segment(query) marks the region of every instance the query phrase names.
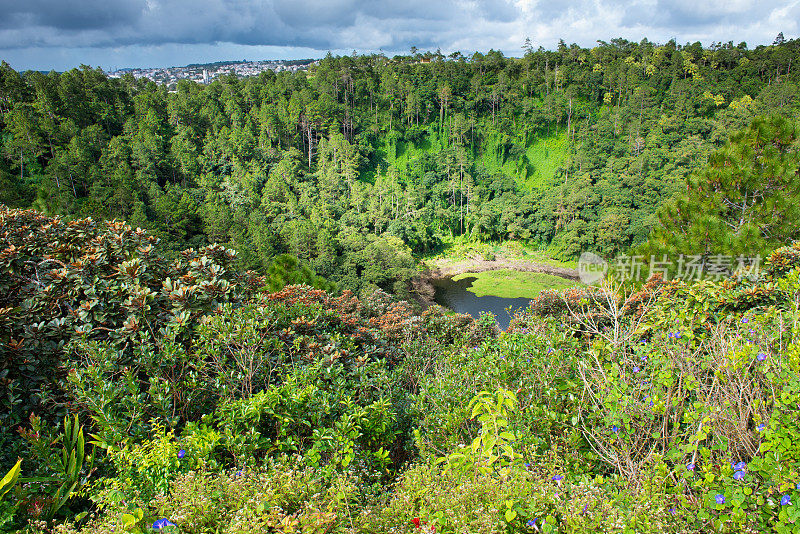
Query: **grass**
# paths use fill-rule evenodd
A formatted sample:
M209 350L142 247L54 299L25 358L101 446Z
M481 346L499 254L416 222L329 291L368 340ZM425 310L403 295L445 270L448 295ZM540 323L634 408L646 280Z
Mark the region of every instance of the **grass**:
M454 277L455 281L472 276L476 278L468 290L478 296L494 296L506 298L535 298L543 289L562 289L576 284L576 282L543 273L526 272L507 270L497 270L477 273L465 273Z
M546 187L564 162L567 154L567 134L562 131L556 136L554 132L545 137L529 136L525 150L525 158L509 158L504 162L500 161L496 145L501 141L502 135L498 133L487 138L481 154L476 157L475 162L491 175L501 174L514 178L521 188L527 190ZM403 178L409 167L426 154L434 154L443 150L446 142L439 135L436 122L426 126L427 134L417 144L398 140L394 146L383 138L376 147L376 168L372 168L362 174L362 178L373 184L377 173L386 172L389 167L397 169L399 177Z

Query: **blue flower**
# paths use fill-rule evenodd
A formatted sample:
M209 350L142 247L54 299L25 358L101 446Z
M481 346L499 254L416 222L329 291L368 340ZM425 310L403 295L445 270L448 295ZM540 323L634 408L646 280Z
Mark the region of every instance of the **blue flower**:
M767 356L765 353L761 352L759 352L757 356L757 360L760 362L766 360Z
M184 449L180 449L177 454L177 457L180 459L184 458L186 452Z
M757 426L757 430L760 432L763 432L765 428L765 423L762 423Z
M742 320L742 323L748 323L749 321L750 320L746 317L745 316Z
M633 373L638 373L640 370L641 369L637 366L634 366L633 369Z
M613 425L612 427L612 431L615 433L619 433L620 429L620 427L616 425Z
M744 477L746 473L742 470L739 470L734 473L733 478L736 480L742 480Z
M693 462L691 462L686 465L686 469L689 471L694 471L695 467L695 463Z
M645 355L641 357L641 361L646 362L647 360L647 356Z
M536 519L534 518L532 519L527 521L526 525L529 527L535 527L536 525Z
M157 520L153 523L152 528L155 530L159 530L168 527L175 527L176 525L167 519L166 518L162 518L162 519Z
M791 496L787 494L788 495L783 495L780 502L781 502L781 505L784 506L791 505Z
M746 469L747 464L744 462L739 462L733 466L734 470L742 470Z
M724 495L720 494L715 495L715 499L716 503L720 505L725 504L725 499Z
M670 513L673 515L675 515L676 511L677 510L673 507L671 508L669 508L668 511Z
M531 464L530 463L526 463L524 464L525 468L530 468L531 466Z
M798 490L800 490L800 482L798 482L796 488Z

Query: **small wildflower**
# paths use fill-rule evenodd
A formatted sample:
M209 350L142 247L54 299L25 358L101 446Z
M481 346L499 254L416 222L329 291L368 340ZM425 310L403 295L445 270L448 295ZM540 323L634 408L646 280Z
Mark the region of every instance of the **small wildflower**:
M582 514L580 515L585 515L587 512L589 505L587 504L583 506Z
M668 509L669 513L670 513L674 516L676 513L676 509L673 507Z
M637 366L634 366L633 369L633 373L638 373L640 370L641 369Z
M612 427L612 431L615 433L619 433L620 429L620 427L616 425L613 425Z
M739 462L733 466L734 470L742 470L746 469L747 464L744 462Z
M765 353L761 352L759 352L757 356L757 360L760 362L766 360L767 356Z
M760 432L763 432L765 429L765 423L762 423L757 426L757 430Z
M800 490L800 482L798 482L796 488L798 490Z
M733 478L736 480L742 480L746 474L745 471L741 470L734 472Z
M530 468L531 466L531 464L530 463L526 463L524 464L525 468Z
M180 459L184 458L186 452L184 449L180 449L177 454L177 457Z
M157 520L153 523L152 528L155 530L159 530L168 527L175 527L176 525L167 519L166 518L162 518L162 519Z
M534 518L535 519L528 520L526 524L529 527L535 527L536 525L536 519Z
M648 361L647 360L647 356L645 355L641 357L641 361L644 362Z
M412 523L414 524L415 528L419 529L421 525L421 520L417 517L416 517L412 519Z
M745 316L742 320L742 323L748 323L749 321L750 320L746 317Z
M781 499L781 505L784 506L791 505L791 496L787 494L785 495L783 495Z
M716 503L720 505L725 504L725 499L724 495L720 494L715 495L715 499Z
M686 469L689 471L694 471L695 467L695 463L693 462L691 462L686 465Z

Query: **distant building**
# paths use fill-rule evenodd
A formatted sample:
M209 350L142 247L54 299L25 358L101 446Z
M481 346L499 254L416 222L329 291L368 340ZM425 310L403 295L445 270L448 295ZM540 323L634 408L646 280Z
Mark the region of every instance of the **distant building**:
M206 86L209 82L209 74L207 69L203 69L203 77L202 75L203 84L206 84Z

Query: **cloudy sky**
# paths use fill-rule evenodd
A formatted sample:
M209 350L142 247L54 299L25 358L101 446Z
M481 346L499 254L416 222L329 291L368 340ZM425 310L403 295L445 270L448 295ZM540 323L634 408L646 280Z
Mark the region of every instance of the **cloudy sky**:
M441 48L443 52L499 49L509 55L520 55L523 41L528 36L535 45L553 49L559 38L586 46L616 37L664 42L674 37L679 43L723 41L747 42L750 47L771 43L780 30L790 39L799 35L800 0L360 0L0 0L0 57L16 69L62 70L84 64L106 68L177 65L224 60L322 57L328 50L339 54L361 52L407 53L413 45L422 50Z

